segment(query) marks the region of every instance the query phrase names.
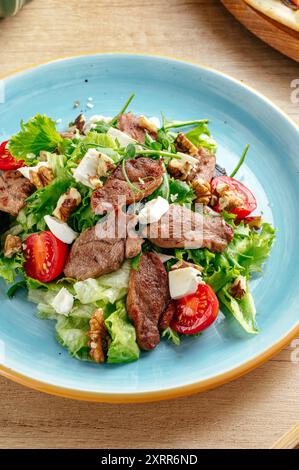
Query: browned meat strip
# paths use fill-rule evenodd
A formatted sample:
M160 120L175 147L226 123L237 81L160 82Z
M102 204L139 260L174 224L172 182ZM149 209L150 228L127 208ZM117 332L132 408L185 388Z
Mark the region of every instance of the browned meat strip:
M97 214L102 214L111 210L124 204L130 204L138 201L148 196L153 192L161 185L164 171L163 166L161 161L151 159L151 158L142 157L134 159L128 160L125 165L126 173L129 180L136 190L131 189L123 173L122 166L118 166L109 178L103 188L98 189L93 193L91 202L93 211Z
M167 329L170 325L172 319L175 313L175 306L174 301L171 300L168 305L166 309L163 313L159 323L159 329L162 330L162 331Z
M210 182L213 177L215 172L216 162L216 157L203 147L197 148L183 133L179 133L176 140L176 147L178 151L189 154L198 160L198 164L194 168L189 174L187 178L187 182L193 182L194 179L200 178L201 181L206 182Z
M146 253L141 256L139 263L138 270L131 270L127 300L127 306L128 314L134 325L136 330L137 340L141 349L148 350L155 348L160 341L160 336L158 327L161 316L168 304L170 299L167 272L162 262L155 253Z
M64 271L65 276L79 280L84 280L90 278L96 278L104 274L115 271L121 267L125 257L125 238L119 235L114 233L115 225L113 219L107 219L106 221L84 231L75 242L71 249Z
M119 116L118 121L118 125L119 130L123 131L134 139L141 143L144 143L146 133L148 133L152 138L156 140L157 134L155 127L150 125L146 124L147 120L145 118L137 116L131 113L127 113Z
M199 178L205 182L210 182L213 177L215 172L216 162L216 157L208 151L202 147L198 149L198 153L196 157L194 157L198 159L198 163L194 169L190 173L187 179L190 183L196 179Z
M130 259L138 255L141 251L144 240L141 238L135 237L137 238L127 238L126 243L125 251L125 255L127 259Z
M215 252L222 252L233 237L233 229L224 220L221 216L213 211L207 214L202 214L191 210L184 206L172 204L166 214L157 222L149 225L145 230L143 235L150 239L154 245L164 248L186 248L193 249L206 247Z
M1 210L10 214L13 216L17 216L20 210L24 207L26 199L33 192L35 188L28 179L23 176L20 172L16 171L4 171L0 176L0 210Z

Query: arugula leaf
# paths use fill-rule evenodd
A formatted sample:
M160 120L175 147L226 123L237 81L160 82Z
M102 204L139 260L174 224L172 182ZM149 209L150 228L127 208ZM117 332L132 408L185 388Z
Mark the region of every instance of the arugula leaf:
M63 143L63 139L56 130L56 122L44 115L37 114L34 118L30 119L27 123L21 122L21 130L17 135L12 136L9 142L9 149L12 155L17 159L22 159L31 164L33 158L39 156L40 151L45 151L52 152Z

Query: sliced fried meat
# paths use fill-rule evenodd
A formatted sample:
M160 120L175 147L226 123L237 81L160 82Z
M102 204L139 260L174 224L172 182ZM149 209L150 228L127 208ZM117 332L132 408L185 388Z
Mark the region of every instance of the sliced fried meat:
M19 212L25 205L26 198L30 196L35 189L35 188L28 179L23 176L20 172L16 171L4 171L0 176L0 210L7 213L11 214L13 216L17 216Z
M215 155L211 154L208 150L202 147L197 148L183 133L179 133L176 139L176 147L177 151L189 154L198 160L198 164L192 169L187 178L187 181L191 183L196 179L199 179L204 182L210 182L214 175L215 171L216 163L216 159Z
M159 325L159 329L163 331L167 329L169 327L173 317L175 313L175 304L173 300L170 300L170 301L167 307L163 313L160 320Z
M145 229L143 235L147 237L155 245L164 248L186 248L193 249L206 247L215 252L222 252L233 237L233 229L224 220L222 216L212 211L206 214L195 212L183 206L171 204L168 211L158 222L148 225Z
M149 350L155 348L160 341L159 326L159 322L162 315L169 303L170 298L167 272L162 262L156 254L152 252L141 255L137 271L132 269L130 276L127 300L127 309L129 317L135 326L138 344L142 350Z
M103 223L99 223L95 226L84 231L75 242L72 247L64 270L65 276L79 280L84 280L90 278L96 278L104 274L112 272L120 268L125 258L125 237L121 236L123 234L115 233L118 223L111 217L106 219Z
M145 140L145 136L147 132L155 141L157 137L157 132L155 126L151 126L148 120L142 116L136 116L130 112L129 113L123 114L119 116L117 125L118 129L124 132L130 136L137 141L143 144Z
M97 214L101 215L125 204L130 204L138 201L150 195L161 185L163 176L164 169L161 161L143 157L126 160L125 171L130 184L127 181L120 164L108 179L104 187L97 190L93 193L91 202L93 211Z
M198 149L198 154L194 157L198 159L198 163L195 167L190 173L187 179L187 181L191 182L198 178L205 182L210 182L213 177L215 172L216 162L216 157L207 150L202 147Z

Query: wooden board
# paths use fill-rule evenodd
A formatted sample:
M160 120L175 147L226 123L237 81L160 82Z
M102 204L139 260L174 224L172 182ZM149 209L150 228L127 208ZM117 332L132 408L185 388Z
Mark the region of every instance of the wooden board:
M225 7L247 28L253 33L265 42L289 57L299 62L299 32L291 29L275 21L263 14L257 11L244 2L244 0L221 0Z

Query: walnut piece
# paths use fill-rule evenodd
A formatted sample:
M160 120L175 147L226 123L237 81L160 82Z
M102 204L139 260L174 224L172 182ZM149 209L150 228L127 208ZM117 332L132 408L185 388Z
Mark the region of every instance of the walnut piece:
M244 204L244 200L243 199L239 194L234 191L230 189L229 185L225 183L221 183L216 186L216 191L219 196L219 202L218 200L220 210L232 211L234 209L239 208L243 208Z
M212 196L210 183L198 177L197 177L191 183L196 195L196 203L200 203L205 205L209 205Z
M174 178L183 180L183 181L187 179L189 175L193 168L193 165L189 162L182 159L173 159L169 162L168 167L168 171Z
M152 133L157 133L158 131L158 129L156 125L147 118L146 117L142 115L141 117L140 115L138 122L139 126L147 130Z
M46 186L51 183L54 179L54 175L51 169L45 166L43 166L39 168L37 172L32 170L29 170L29 178L31 183L38 189L40 189Z
M177 137L175 142L177 150L177 151L189 154L189 155L194 156L198 155L198 148L186 137L184 133L179 133Z
M247 291L247 284L246 277L242 276L238 276L235 280L230 287L229 291L230 293L234 298L239 299L239 300L243 298Z
M10 258L14 255L18 253L22 252L22 241L20 237L14 235L8 234L6 237L4 245L4 257Z
M83 114L79 114L75 120L74 123L74 127L82 134L84 133L84 129L86 121L86 119L84 115Z
M97 363L104 363L105 361L109 343L109 336L105 324L104 319L103 308L98 308L94 313L92 317L89 322L90 327L90 331L88 333L89 338L88 345L90 348L90 357Z
M53 212L53 216L62 221L62 222L66 222L73 211L78 207L82 200L81 195L76 188L71 188L59 198L56 208Z

